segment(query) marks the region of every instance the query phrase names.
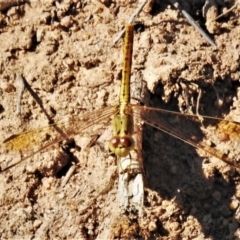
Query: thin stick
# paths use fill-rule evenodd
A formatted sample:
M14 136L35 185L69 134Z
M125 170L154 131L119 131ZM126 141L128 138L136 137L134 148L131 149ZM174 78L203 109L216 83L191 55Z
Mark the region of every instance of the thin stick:
M197 24L191 16L191 15L186 12L177 1L171 0L169 0L174 6L175 7L180 10L182 14L186 17L189 23L202 35L206 41L210 43L213 47L217 47L216 45L207 33L205 33L203 29Z
M199 93L197 98L196 109L196 114L201 122L202 123L204 119L203 118L199 113L200 102L201 100L202 95L202 91L203 90L199 89Z
M73 164L68 171L61 184L61 187L64 187L67 183L74 172L76 168L75 164L74 166Z
M148 1L149 0L143 0L138 7L131 16L127 22L128 23L132 23L134 19L141 11ZM125 32L125 27L118 35L114 40L112 46L116 44L123 35Z
M238 0L232 7L225 12L221 14L212 21L215 21L223 16L231 11L236 7L239 2Z

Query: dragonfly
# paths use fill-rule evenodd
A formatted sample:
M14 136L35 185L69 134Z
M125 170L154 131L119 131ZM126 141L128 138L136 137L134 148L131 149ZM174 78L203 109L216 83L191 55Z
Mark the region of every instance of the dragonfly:
M91 127L103 125L112 121L112 131L113 135L109 141L109 149L116 155L117 159L118 177L118 197L120 206L125 212L134 209L141 213L144 203L144 171L142 155L142 132L143 124L147 124L178 139L188 144L237 168L240 168L240 162L238 158L229 156L228 152L221 151L212 144L207 143L204 138L205 134L199 127L193 128L191 130L184 128L182 124L200 124L199 115L188 114L135 104L131 104L131 92L130 87L131 71L134 36L134 24L127 24L124 41L123 56L122 78L119 96L119 103L114 106L109 106L82 114L78 116L70 116L68 120L60 121L46 126L15 134L4 140L1 146L1 172L6 171L37 154L47 150L55 144L66 139L70 139L78 134L84 134L88 132ZM240 123L224 119L200 115L203 120L214 127L214 132L218 138L224 135L224 141L232 143L236 148L240 145L236 141L240 132ZM14 154L19 156L18 160L10 159Z

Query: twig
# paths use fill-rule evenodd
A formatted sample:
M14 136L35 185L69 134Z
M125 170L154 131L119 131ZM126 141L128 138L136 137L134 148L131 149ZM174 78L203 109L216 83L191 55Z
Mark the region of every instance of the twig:
M197 98L196 109L196 114L201 122L202 123L204 119L203 118L199 113L200 99L201 101L202 95L202 91L203 90L199 89L199 93Z
M68 171L61 184L61 187L64 187L67 183L74 172L76 168L75 164L74 166L73 164Z
M132 23L134 19L141 11L148 1L149 0L143 0L138 7L131 16L127 22L128 23ZM114 40L112 46L116 44L123 35L125 32L125 27L118 35Z
M239 2L238 0L232 7L225 12L224 12L214 19L213 21L215 21L223 16L231 11L236 7Z
M194 20L181 6L177 1L173 0L169 0L174 6L175 7L180 10L182 14L186 17L190 24L195 28L196 28L197 32L198 30L200 34L204 37L206 41L210 43L212 46L216 47L216 45L207 33L204 32L204 31Z
M199 115L199 110L200 102L202 95L202 91L203 90L199 89L199 93L197 98L196 109L196 115Z
M19 92L17 97L16 112L17 115L21 114L21 101L22 97L25 87L24 79L23 79L21 75L17 72L16 75L16 80L20 83L20 87Z

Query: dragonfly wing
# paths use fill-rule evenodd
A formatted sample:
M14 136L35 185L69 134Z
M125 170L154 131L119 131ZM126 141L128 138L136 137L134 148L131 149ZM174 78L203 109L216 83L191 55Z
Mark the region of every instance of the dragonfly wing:
M5 140L3 141L1 149L0 159L1 165L2 170L8 169L13 166L23 161L39 152L41 152L45 150L54 144L64 140L72 138L75 134L84 134L90 131L89 128L93 127L94 128L100 127L104 121L109 121L109 119L115 111L115 107L105 107L107 108L97 110L83 114L79 116L72 116L67 120L58 122L53 124L28 131L13 135Z
M146 123L151 126L171 135L176 138L181 140L218 158L225 162L234 166L240 169L240 162L236 159L229 157L228 152L223 152L215 148L216 143L212 143L208 144L204 140L205 135L207 132L197 115L192 115L179 113L166 110L148 107L139 106L135 105L137 106L133 106L133 113L137 115L139 119L141 119ZM240 125L239 123L217 118L205 116L201 116L204 120L205 124L214 127L213 131L219 142L219 134L227 134L228 138L224 141L234 142L230 145L236 144L236 139L238 148L240 143L239 141Z

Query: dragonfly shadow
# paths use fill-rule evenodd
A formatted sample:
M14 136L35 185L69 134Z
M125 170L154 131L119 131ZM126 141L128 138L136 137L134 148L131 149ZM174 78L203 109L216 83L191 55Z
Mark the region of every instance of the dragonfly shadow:
M227 235L230 239L234 238L234 233L238 226L237 222L234 216L234 211L229 207L236 190L236 186L233 180L226 180L223 175L216 168L209 170L213 173L207 178L203 170L203 166L206 170L208 166L208 162L204 162L202 157L200 157L195 148L182 141L175 138L152 127L145 124L143 133L144 169L145 167L148 188L156 192L164 200L169 200L174 202L180 208L175 213L169 213L169 218L181 224L181 227L186 234L187 228L186 222L193 216L197 221L205 237L211 237L211 239L221 239ZM151 96L149 103L153 107L158 107L165 108L163 103L160 103L159 95ZM190 125L189 122L180 124L182 127L194 132L197 124ZM177 106L173 103L169 103L168 110L175 110ZM192 231L198 231L193 224ZM208 102L210 106L214 106L213 102ZM208 98L208 101L214 100L212 98Z

